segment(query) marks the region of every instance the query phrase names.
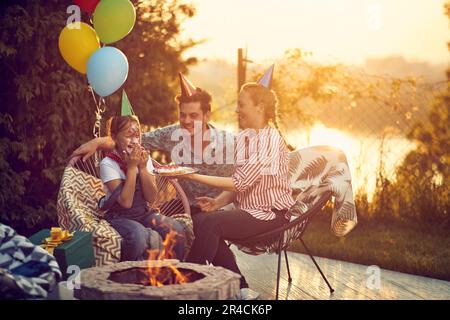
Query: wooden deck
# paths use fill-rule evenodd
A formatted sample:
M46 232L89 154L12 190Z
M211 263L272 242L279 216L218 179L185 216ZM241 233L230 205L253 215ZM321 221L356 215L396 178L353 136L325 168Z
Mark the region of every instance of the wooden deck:
M367 266L341 261L317 257L316 260L332 286L335 290L331 296L326 284L308 256L303 254L288 252L290 269L293 280L289 286L287 279L286 263L283 255L281 266L280 291L279 300L320 299L333 299L341 300L345 299L370 300L392 300L441 299L450 300L450 282L381 269L380 278L380 289L369 289L366 284L368 279ZM260 299L266 300L275 299L276 285L277 258L276 254L255 256L248 255L237 250L233 245L233 250L237 256L238 264L247 281L252 289L261 293Z

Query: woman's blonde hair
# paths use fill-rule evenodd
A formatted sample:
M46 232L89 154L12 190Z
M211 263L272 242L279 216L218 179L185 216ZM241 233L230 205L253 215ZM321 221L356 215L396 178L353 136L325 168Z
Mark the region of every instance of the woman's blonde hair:
M271 124L278 130L285 141L286 142L279 128L278 123L278 99L276 93L260 84L251 82L245 84L241 87L241 91L245 90L248 92L253 103L256 105L261 103L264 107L265 120L267 124ZM288 149L292 151L294 148L290 145L286 143Z
M275 92L259 84L255 83L246 83L241 87L241 91L245 90L248 92L253 103L256 105L261 103L264 107L265 118L266 122L274 125L278 130L278 123L277 119L278 115L277 112L278 100Z

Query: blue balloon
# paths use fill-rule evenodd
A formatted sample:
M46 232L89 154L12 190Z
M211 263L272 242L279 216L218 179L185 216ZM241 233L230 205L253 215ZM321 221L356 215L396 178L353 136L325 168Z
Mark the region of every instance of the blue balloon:
M88 60L87 69L87 77L89 83L97 94L103 97L109 96L121 87L127 79L129 67L127 59L123 52L116 48L112 47L102 47L94 52Z

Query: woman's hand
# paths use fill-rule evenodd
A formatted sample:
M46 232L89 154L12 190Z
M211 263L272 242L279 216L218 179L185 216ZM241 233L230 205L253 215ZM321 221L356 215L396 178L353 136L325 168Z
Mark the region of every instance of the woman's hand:
M203 212L210 212L219 209L219 205L217 200L215 198L205 197L197 197L196 200L197 200L197 204Z
M137 168L141 161L141 150L140 146L136 145L135 145L132 150L130 154L128 155L125 150L123 152L124 156L124 160L126 161L128 169L129 168Z

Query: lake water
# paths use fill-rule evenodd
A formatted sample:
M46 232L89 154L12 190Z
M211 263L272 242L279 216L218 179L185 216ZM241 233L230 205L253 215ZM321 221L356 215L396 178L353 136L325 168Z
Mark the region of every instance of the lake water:
M356 135L327 127L317 122L309 131L303 131L299 130L286 134L287 139L298 148L316 145L329 145L340 149L346 154L351 172L353 184L353 188L355 195L359 188L365 189L368 194L370 200L375 190L376 184L376 179L379 172L380 168L384 168L384 175L393 179L395 171L395 168L400 165L406 155L412 150L416 148L416 145L403 137L390 135L380 136L368 136Z
M358 135L327 127L320 123L316 123L309 130L283 131L288 141L297 149L309 146L320 145L329 145L340 149L346 154L352 177L353 189L355 195L359 189L364 189L367 193L370 201L375 190L376 184L376 180L380 167L384 168L384 176L394 178L395 169L403 160L406 155L417 146L414 143L401 136L387 134L378 136ZM236 127L232 124L221 124L217 127L236 132Z

